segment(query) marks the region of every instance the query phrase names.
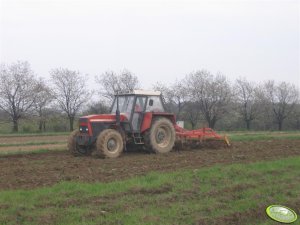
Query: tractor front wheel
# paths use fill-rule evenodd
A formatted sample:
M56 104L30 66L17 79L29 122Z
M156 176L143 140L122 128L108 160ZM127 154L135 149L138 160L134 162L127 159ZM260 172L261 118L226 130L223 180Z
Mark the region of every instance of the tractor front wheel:
M108 129L103 131L99 134L99 135L97 139L96 146L98 155L101 157L115 158L120 156L120 155L123 151L124 145L122 135L116 130L112 129Z
M80 133L79 130L74 130L70 135L68 139L68 149L71 154L75 156L87 156L91 154L91 152L89 148L87 146L86 148L80 147L76 144L76 138L79 133Z
M156 153L167 153L171 151L175 143L175 131L174 126L170 120L166 118L162 117L157 117L159 118L154 119L152 123L152 125L150 129L145 135L145 143L146 147Z

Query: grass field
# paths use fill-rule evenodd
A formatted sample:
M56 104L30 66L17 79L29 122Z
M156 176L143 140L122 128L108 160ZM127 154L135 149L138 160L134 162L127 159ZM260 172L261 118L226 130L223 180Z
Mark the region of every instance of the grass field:
M250 141L267 140L271 140L290 139L300 139L300 131L286 131L282 132L276 131L272 131L274 132L232 132L228 133L230 140L235 141Z
M67 136L63 133L60 137L51 134L47 137L34 135L15 137L0 137L0 149L13 148L33 146L30 151L12 150L0 156L0 170L3 176L0 182L0 224L131 224L227 224L233 225L237 224L266 225L279 224L269 219L265 213L266 206L273 204L281 204L292 208L300 215L300 132L234 132L229 134L234 146L230 149L213 150L205 149L171 153L166 155L150 155L138 153L127 154L118 159L74 158L64 153L52 153L54 149L42 149L44 145L54 146L62 143ZM35 152L38 157L33 155L23 156L24 152L29 153ZM66 147L61 147L54 152L62 152ZM292 224L300 224L300 219Z
M265 216L264 209L271 204L283 204L299 210L300 204L299 200L300 190L300 157L293 157L280 160L247 164L238 164L223 166L215 166L208 168L196 170L181 170L171 173L150 173L144 176L117 182L88 184L69 182L63 182L53 186L34 190L2 191L0 197L1 207L0 220L1 224L43 224L159 224L275 224Z

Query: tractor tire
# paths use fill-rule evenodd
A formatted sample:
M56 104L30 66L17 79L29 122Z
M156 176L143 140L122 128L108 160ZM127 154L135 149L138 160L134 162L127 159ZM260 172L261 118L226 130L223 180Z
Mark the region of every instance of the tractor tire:
M171 151L172 150L175 143L176 136L174 126L170 120L166 118L162 117L158 117L152 121L152 124L150 130L146 133L144 137L145 143L146 148L151 150L152 152L157 153L167 153Z
M88 149L87 149L83 151L84 150L79 150L77 145L76 144L76 137L79 133L79 130L74 130L70 135L68 139L68 151L74 156L87 156L91 154L91 151Z
M99 156L105 158L105 157L110 158L116 158L120 156L123 151L124 147L123 139L121 133L116 130L112 129L108 129L103 131L98 135L98 137L96 142L97 154Z

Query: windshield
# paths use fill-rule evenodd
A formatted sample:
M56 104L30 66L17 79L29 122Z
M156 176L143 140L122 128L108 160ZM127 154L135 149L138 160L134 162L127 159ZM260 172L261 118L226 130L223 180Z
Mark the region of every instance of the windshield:
M124 113L126 115L127 119L130 119L130 117L133 105L134 100L134 96L119 96L119 107L120 113ZM115 114L116 113L117 105L117 100L115 99L112 109L111 114Z

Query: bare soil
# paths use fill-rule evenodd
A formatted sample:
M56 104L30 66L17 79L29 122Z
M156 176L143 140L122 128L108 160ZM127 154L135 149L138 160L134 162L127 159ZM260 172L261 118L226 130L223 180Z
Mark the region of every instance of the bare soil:
M104 159L93 157L75 157L71 155L66 151L32 154L0 156L0 189L17 189L22 188L26 189L52 185L65 180L72 181L91 182L106 182L129 178L134 176L146 174L150 171L174 171L179 169L188 168L195 169L216 164L228 164L238 162L249 162L278 159L290 156L300 156L300 140L272 140L270 141L242 142L235 142L231 148L210 149L206 148L193 150L184 150L176 151L166 154L149 154L143 151L123 153L120 158L114 159Z

